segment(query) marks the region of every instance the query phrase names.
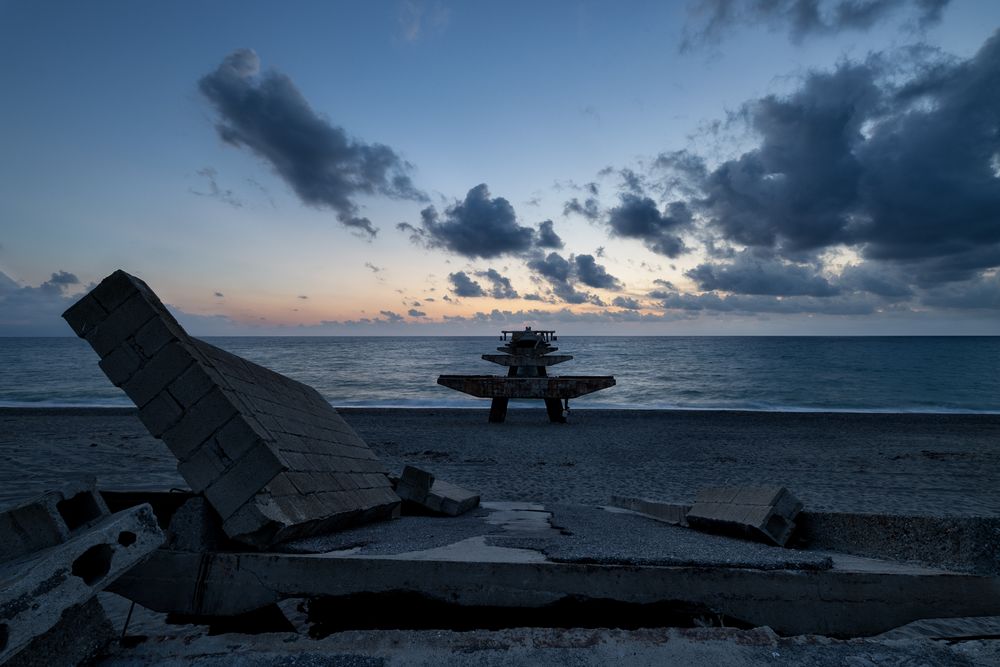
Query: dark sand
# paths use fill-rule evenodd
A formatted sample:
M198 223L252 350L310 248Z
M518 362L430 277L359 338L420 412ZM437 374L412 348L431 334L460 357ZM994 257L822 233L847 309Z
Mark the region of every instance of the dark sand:
M945 415L583 410L573 411L568 425L549 425L542 410L512 408L506 424L487 424L485 410L407 409L342 409L342 413L393 472L408 463L427 468L441 478L479 490L485 500L529 500L547 503L605 503L612 494L645 496L675 502L689 502L701 486L729 484L782 484L803 499L807 509L937 516L1000 516L1000 415ZM104 488L164 488L185 486L166 447L147 433L131 409L0 409L0 505L27 498L77 474L94 474Z

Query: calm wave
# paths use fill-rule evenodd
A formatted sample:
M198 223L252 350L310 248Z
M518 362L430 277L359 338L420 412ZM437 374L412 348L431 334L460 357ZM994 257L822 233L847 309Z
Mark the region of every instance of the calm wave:
M571 408L653 408L901 412L1000 412L1000 337L563 337L555 345L576 359L551 369L553 374L616 375L617 386L573 401ZM479 359L501 343L497 337L228 337L207 339L213 344L314 386L335 406L450 407L485 407L484 402L436 385L436 376L449 373L503 373L505 369ZM0 338L0 406L130 406L128 398L105 378L97 366L97 357L84 341L73 338Z

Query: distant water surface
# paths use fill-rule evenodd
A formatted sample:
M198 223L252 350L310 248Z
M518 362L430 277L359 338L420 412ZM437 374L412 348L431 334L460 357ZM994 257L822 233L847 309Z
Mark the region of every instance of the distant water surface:
M650 408L920 412L1000 412L1000 337L559 337L556 346L576 359L549 369L553 375L615 375L618 386L573 401L571 408ZM505 369L479 359L502 343L498 337L227 337L205 338L215 345L311 385L336 406L485 407L485 402L436 385L438 374L503 374ZM82 339L68 338L0 338L0 406L130 406L129 399L106 379L97 366L97 356Z

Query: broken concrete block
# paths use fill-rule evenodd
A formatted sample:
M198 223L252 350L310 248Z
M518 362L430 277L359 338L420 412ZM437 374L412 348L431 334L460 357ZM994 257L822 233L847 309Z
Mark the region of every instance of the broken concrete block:
M85 477L68 483L58 490L48 492L32 500L6 510L0 513L0 564L58 544L67 540L73 532L91 524L110 514L107 506L95 487L95 478Z
M396 486L396 493L402 499L416 504L429 511L450 516L458 516L478 506L480 501L479 495L462 487L435 479L431 473L411 466L405 466Z
M151 507L145 504L111 515L98 515L96 523L90 521L92 498L84 498L78 506L74 505L67 526L83 519L84 525L70 530L67 538L0 563L0 625L4 640L0 646L0 664L22 650L37 637L49 631L59 622L66 610L83 604L119 576L147 557L162 544L163 536ZM46 524L43 520L40 524L45 534L42 542L51 540L60 527L54 521ZM15 541L25 546L28 541L3 531L0 535L0 542ZM18 523L20 530L31 529L31 524ZM36 503L33 507L36 512L43 505ZM18 518L19 523L26 515L22 514Z
M154 436L162 439L179 461L178 471L196 491L204 491L230 537L259 548L355 522L391 517L400 503L373 452L316 390L187 335L143 280L116 270L63 315L77 334L86 339L101 357L100 367L140 407L140 418ZM305 491L282 477L287 473L305 473L313 486Z
M725 487L702 489L697 495L695 503L685 517L690 526L704 531L741 535L782 546L786 544L795 526L794 519L802 508L802 503L784 487Z

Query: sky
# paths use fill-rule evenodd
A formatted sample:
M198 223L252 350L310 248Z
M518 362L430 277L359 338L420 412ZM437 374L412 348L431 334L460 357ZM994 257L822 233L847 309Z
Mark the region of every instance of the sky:
M990 0L678 0L674 2L460 2L408 0L377 2L0 2L0 336L73 335L58 315L92 285L119 267L145 280L194 335L484 335L529 325L570 334L677 335L1000 335L1000 3Z

